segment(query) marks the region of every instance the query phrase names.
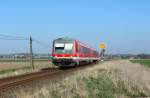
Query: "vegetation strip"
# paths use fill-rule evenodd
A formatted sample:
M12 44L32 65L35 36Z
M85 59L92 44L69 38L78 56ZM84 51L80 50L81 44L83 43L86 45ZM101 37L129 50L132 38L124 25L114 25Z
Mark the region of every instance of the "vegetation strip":
M138 63L142 65L146 65L145 66L150 68L150 60L145 59L147 60L141 59L143 60L129 60L134 63Z

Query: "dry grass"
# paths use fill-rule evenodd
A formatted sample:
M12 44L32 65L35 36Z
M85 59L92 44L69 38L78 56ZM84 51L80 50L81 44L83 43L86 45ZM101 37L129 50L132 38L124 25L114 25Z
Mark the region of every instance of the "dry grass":
M132 80L132 75L130 74L134 74L134 69L136 68L139 70L140 67L137 68L137 65L135 65L127 61L110 61L103 64L100 64L96 66L79 71L76 72L75 75L64 77L64 79L54 83L55 82L51 82L39 89L38 87L35 92L33 92L31 96L31 92L27 93L21 89L21 91L20 92L16 92L17 98L21 98L19 97L22 96L22 98L130 98L145 97L150 96L150 91L148 85L150 84L139 84L136 79L140 79L138 78L133 78ZM133 70L133 72L131 73L126 73L126 70ZM144 70L146 69L141 69Z

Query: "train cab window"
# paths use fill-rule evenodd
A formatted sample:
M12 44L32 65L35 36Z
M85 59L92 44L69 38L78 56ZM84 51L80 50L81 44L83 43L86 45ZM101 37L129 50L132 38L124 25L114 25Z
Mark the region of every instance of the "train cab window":
M54 49L55 53L62 53L60 54L67 53L73 53L73 43L55 43L55 46L54 44L55 48Z
M64 50L64 44L62 43L56 43L55 46L55 50Z
M73 46L73 44L71 43L65 43L65 50L72 50Z

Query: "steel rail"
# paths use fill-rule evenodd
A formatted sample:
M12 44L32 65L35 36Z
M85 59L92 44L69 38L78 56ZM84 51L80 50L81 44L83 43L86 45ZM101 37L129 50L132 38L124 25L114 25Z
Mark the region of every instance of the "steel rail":
M49 76L62 71L62 70L54 68L51 68L47 70L40 70L42 71L27 74L21 75L10 77L0 79L0 90L11 88L19 85L26 84L26 83L34 81L39 79L48 77Z

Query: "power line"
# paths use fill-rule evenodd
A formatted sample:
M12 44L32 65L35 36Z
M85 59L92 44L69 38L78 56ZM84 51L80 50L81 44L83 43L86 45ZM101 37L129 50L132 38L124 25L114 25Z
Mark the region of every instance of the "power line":
M34 39L33 38L34 43L35 41L36 43L41 45L45 47L50 47L50 45L44 42Z
M22 39L28 39L30 38L22 37L23 36L18 36L6 35L0 34L1 37L9 38L13 38Z
M4 38L0 37L0 39L5 40L27 40L29 39L25 39L15 38Z
M20 36L16 36L8 35L0 34L0 39L5 40L30 40L30 38L28 38ZM41 45L42 46L46 47L50 47L50 45L46 43L32 38L33 39L33 43L34 42Z
M19 36L6 35L0 34L0 39L7 40L29 40L29 38L27 38Z

